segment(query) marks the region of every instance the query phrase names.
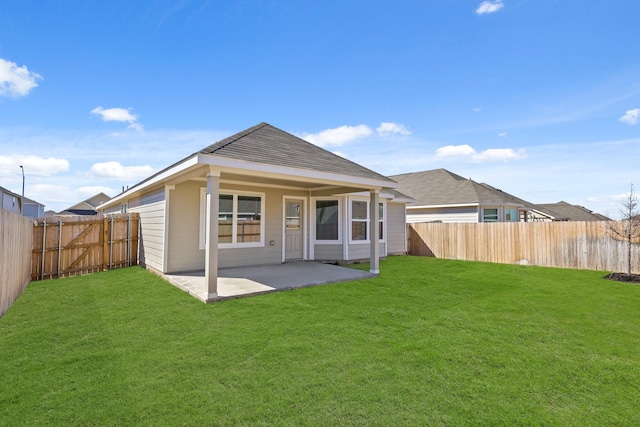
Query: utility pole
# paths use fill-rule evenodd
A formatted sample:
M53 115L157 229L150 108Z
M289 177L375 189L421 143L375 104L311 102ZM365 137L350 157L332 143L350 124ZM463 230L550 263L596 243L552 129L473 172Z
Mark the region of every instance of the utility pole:
M21 215L24 215L24 194L25 180L24 169L22 165L20 165L20 167L22 171L22 187L21 206L20 211Z

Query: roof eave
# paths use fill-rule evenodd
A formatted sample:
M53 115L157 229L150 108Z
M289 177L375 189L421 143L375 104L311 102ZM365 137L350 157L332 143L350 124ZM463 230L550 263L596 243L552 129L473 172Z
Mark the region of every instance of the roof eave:
M186 158L178 163L155 174L149 178L139 183L120 194L100 205L96 209L100 211L113 206L116 206L129 199L135 195L143 192L151 187L155 186L172 177L176 174L187 170L198 165L198 158L195 154Z
M236 172L246 171L259 173L263 176L268 177L300 180L301 178L308 182L314 182L325 185L343 185L358 187L364 189L395 189L399 185L394 181L387 179L383 180L309 170L261 163L251 162L203 153L195 153L189 157L139 183L96 208L100 211L120 204L136 195L141 193L150 188L161 184L178 174L186 171L197 166L207 165L223 171Z
M384 180L371 178L359 177L350 175L304 169L263 163L251 162L232 158L201 153L197 153L198 164L209 165L223 170L236 171L248 171L261 173L261 176L267 176L276 178L293 179L299 180L303 177L305 181L321 184L358 186L364 189L370 188L385 189L396 189L398 185L395 181L385 178Z
M407 209L417 209L436 208L440 208L461 207L476 207L480 205L479 203L463 203L461 204L451 204L429 205L415 205L407 206Z

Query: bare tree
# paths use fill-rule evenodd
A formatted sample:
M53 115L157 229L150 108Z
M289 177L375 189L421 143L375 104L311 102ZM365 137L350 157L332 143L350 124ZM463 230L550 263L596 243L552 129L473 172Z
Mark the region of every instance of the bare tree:
M623 209L620 210L621 216L621 220L609 224L609 232L615 237L623 239L627 244L627 275L631 275L632 257L631 259L632 245L634 240L640 238L640 216L638 195L634 193L633 184L631 184L630 192L627 194L625 199L622 203Z

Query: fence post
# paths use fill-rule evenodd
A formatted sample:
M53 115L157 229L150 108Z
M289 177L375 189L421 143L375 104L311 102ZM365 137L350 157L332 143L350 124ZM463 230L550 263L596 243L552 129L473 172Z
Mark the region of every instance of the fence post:
M130 237L131 215L132 214L127 214L127 225L126 246L126 267L131 266L131 261L130 257L131 251L130 244L131 242Z
M45 262L46 242L46 229L47 223L45 219L43 222L43 231L42 250L41 271L41 280L44 280L45 268Z
M102 249L102 270L104 271L108 269L108 258L109 254L108 249L108 219L105 215L101 224L101 236L103 248Z
M57 278L61 277L60 276L61 256L62 244L61 246L62 234L62 227L63 223L61 218L58 221L59 228L58 241L58 250L57 271Z
M110 218L109 240L109 270L113 269L112 268L113 250L113 229L114 219L113 214Z

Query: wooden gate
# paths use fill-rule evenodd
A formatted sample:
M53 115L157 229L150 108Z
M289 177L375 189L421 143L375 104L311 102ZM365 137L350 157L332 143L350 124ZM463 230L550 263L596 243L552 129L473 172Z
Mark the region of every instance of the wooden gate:
M138 264L139 218L138 214L117 214L119 215L57 218L45 218L34 221L31 280L39 280L72 276L124 267Z

